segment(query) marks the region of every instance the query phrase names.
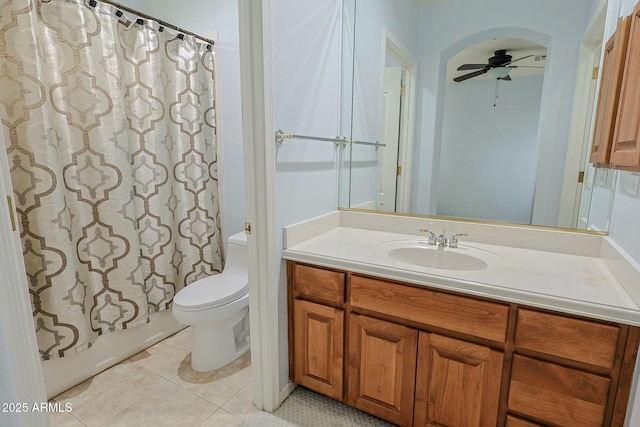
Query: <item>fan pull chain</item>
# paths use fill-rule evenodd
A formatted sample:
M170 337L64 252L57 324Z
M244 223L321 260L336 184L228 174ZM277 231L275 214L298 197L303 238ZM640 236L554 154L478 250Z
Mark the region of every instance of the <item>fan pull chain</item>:
M494 105L492 106L496 107L498 96L498 91L499 79L496 79L496 85L495 92Z

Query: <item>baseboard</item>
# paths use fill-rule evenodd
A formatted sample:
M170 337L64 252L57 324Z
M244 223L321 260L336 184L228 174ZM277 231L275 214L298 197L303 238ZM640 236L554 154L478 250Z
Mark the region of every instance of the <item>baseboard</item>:
M292 382L289 382L280 390L279 395L279 402L278 406L280 406L289 395L294 391L297 386L297 384Z

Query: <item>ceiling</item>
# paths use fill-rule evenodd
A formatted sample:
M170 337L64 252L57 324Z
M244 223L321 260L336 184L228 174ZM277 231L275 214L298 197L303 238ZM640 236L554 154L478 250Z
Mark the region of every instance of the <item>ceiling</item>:
M471 72L475 70L456 71L460 65L468 63L477 64L487 64L490 57L494 56L494 51L502 49L506 49L508 55L512 55L512 61L528 55L534 55L534 56L518 61L512 65L517 66L531 66L540 67L546 65L546 48L536 43L526 40L514 38L503 38L499 39L493 39L471 46L452 57L447 64L447 72L446 76L447 82L452 82L454 78ZM509 74L511 79L529 75L536 75L544 73L544 68L514 68ZM487 80L491 78L488 73L457 84L482 80Z

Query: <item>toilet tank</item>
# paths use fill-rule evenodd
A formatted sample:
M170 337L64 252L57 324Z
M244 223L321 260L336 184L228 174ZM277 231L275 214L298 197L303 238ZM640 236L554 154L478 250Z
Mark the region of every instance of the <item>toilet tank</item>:
M228 243L227 247L225 264L223 272L248 277L247 239L246 233L243 231L230 236L229 236L227 241Z

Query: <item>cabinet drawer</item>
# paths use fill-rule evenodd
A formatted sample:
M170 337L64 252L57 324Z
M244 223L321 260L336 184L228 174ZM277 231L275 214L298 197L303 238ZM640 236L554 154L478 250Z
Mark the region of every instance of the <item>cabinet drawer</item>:
M357 307L413 321L422 323L426 326L431 326L499 342L505 342L509 307L505 305L448 294L427 289L422 289L354 275L351 277L350 300L352 307Z
M294 264L294 290L300 294L336 303L343 303L345 296L345 274L340 272L332 271L304 265Z
M528 421L508 415L507 414L506 423L506 427L541 427L541 424L539 424Z
M515 346L519 349L526 349L610 369L613 365L620 331L618 327L610 325L525 309L519 309L518 313Z
M554 364L540 361L520 355L514 355L508 402L508 410L558 425L589 426L602 426L610 384L610 380L600 376Z

